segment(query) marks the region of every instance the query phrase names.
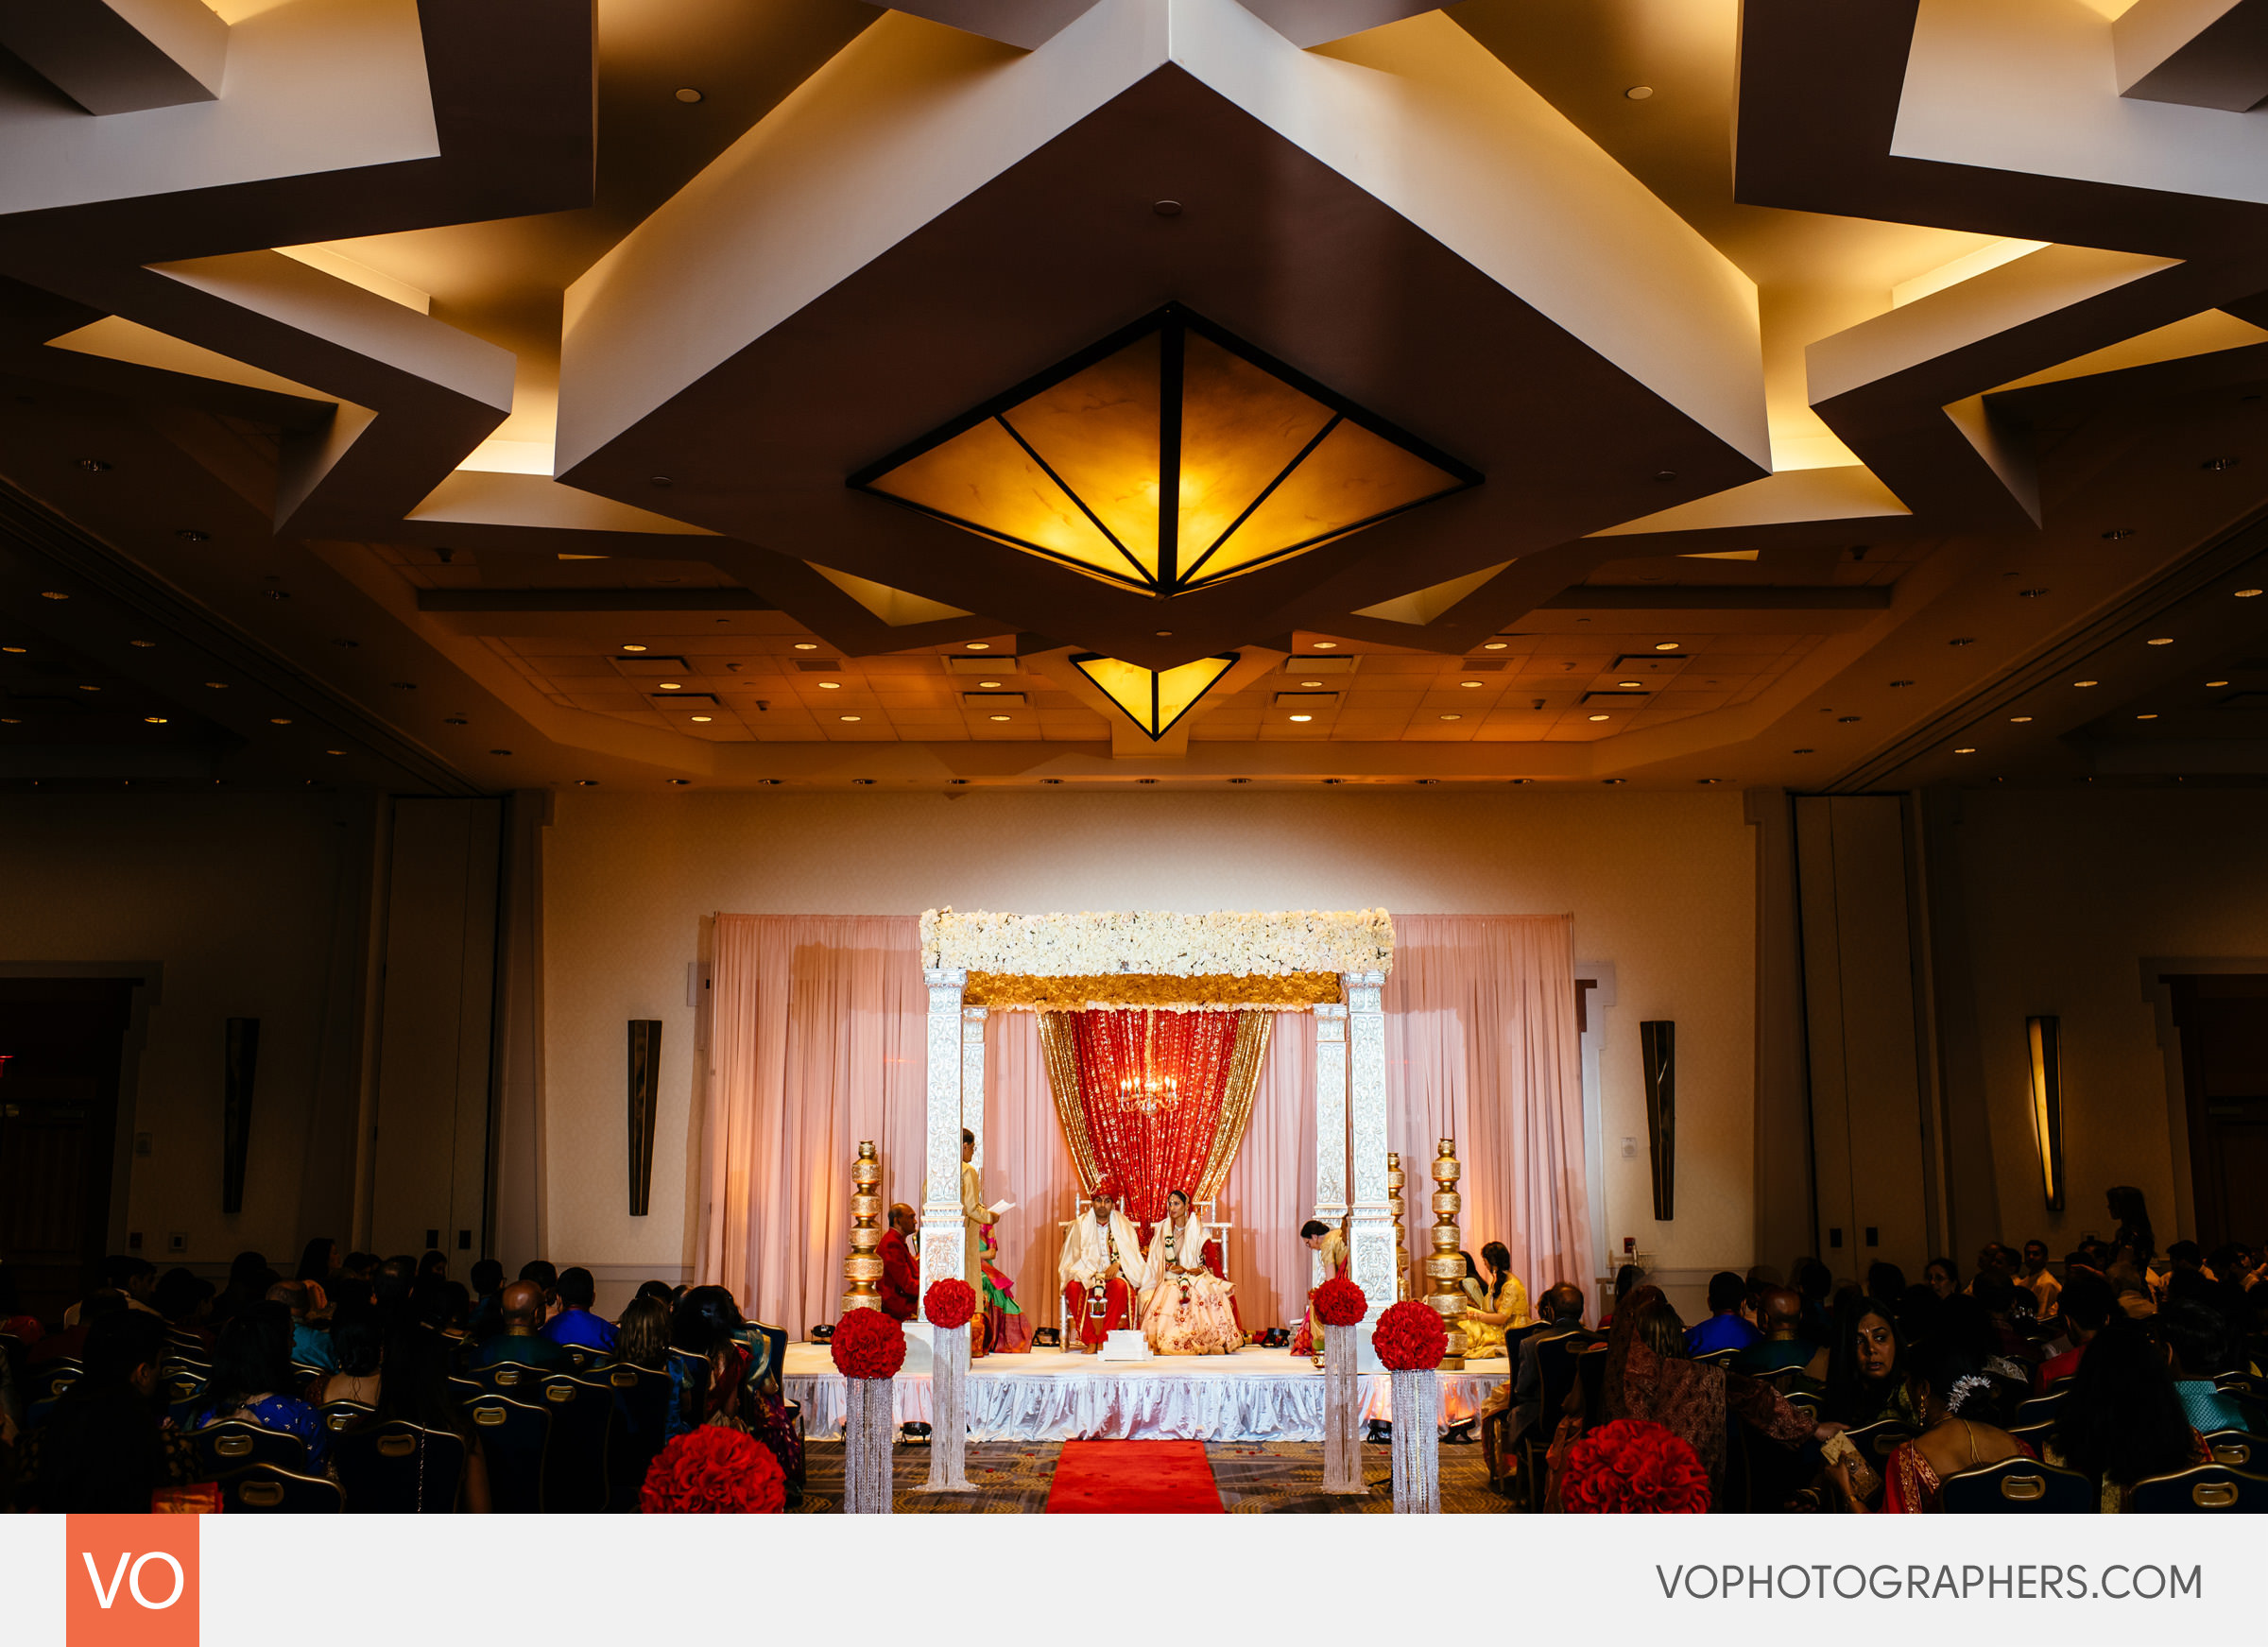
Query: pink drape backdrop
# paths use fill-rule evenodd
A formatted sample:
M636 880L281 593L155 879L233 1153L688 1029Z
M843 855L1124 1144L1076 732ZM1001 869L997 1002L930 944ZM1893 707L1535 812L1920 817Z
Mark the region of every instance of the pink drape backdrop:
M924 993L913 917L719 917L715 920L707 1090L704 1104L696 1277L730 1286L750 1313L798 1333L836 1316L850 1218L850 1167L861 1140L877 1142L886 1200L920 1204L924 1165ZM1389 1140L1409 1173L1407 1235L1413 1258L1424 1255L1429 1167L1438 1138L1455 1136L1465 1168L1465 1248L1503 1239L1532 1293L1560 1278L1589 1278L1572 917L1396 916L1397 955L1385 992ZM1314 1205L1314 1020L1302 1013L1280 1015L1247 1133L1216 1214L1233 1225L1229 1266L1246 1328L1291 1324L1305 1300L1311 1260L1296 1232ZM984 1184L988 1199L1018 1203L1000 1224L1001 1267L1013 1278L1029 1326L1053 1325L1060 1221L1074 1214L1078 1181L1049 1095L1034 1015L997 1012L988 1022Z

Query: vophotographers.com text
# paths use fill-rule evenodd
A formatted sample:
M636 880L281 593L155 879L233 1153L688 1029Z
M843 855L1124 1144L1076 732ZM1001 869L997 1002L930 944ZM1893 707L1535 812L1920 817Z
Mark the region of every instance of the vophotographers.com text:
M1929 1600L2202 1600L2202 1565L2111 1564L2093 1570L2079 1564L1974 1565L1788 1563L1760 1566L1727 1563L1655 1568L1665 1600L1794 1601Z

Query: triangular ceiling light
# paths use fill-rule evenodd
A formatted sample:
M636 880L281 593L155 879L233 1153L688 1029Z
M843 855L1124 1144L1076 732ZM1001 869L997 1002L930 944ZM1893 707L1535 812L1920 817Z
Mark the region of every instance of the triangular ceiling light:
M1150 594L1173 595L1270 564L1480 482L1480 475L1180 307L1171 304L850 477L850 485L1013 546Z
M1238 662L1237 654L1207 657L1160 672L1092 653L1073 656L1069 661L1113 701L1153 742L1160 739Z

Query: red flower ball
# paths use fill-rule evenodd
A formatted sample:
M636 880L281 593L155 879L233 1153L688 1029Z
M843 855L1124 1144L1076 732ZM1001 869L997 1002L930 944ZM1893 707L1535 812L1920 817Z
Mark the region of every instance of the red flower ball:
M1364 1321L1367 1311L1366 1297L1359 1286L1347 1278L1335 1277L1325 1281L1314 1294L1314 1307L1318 1319L1327 1326L1352 1326Z
M1662 1426L1643 1420L1616 1420L1590 1431L1569 1449L1561 1506L1569 1513L1706 1513L1711 1504L1708 1476L1692 1445Z
M876 1307L851 1310L838 1323L829 1347L835 1367L848 1379L893 1379L903 1364L906 1340L901 1324Z
M671 1440L654 1459L641 1487L641 1510L649 1514L696 1513L780 1513L785 1505L785 1476L772 1451L750 1434L722 1426L704 1426Z
M1437 1367L1447 1349L1447 1328L1442 1316L1429 1306L1414 1299L1394 1304L1381 1313L1372 1339L1381 1363L1392 1371L1429 1370Z
M976 1293L967 1282L956 1278L946 1278L931 1285L924 1295L924 1313L929 1322L941 1329L952 1329L966 1326L974 1315L976 1304Z

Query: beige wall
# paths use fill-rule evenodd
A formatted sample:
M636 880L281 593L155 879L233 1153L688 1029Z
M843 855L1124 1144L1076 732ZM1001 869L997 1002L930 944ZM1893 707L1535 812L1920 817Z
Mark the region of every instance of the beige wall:
M692 1261L688 1168L696 1151L694 1015L686 1006L686 973L711 913L915 913L933 905L1024 910L1383 907L1412 913L1575 913L1578 957L1615 965L1618 992L1602 1055L1608 1239L1634 1234L1664 1268L1703 1269L1751 1262L1753 848L1738 794L1465 795L1418 791L1223 794L684 795L645 798L567 790L544 845L548 1244L555 1261L670 1267ZM1653 1017L1679 1023L1678 1218L1665 1227L1651 1221L1637 1024ZM635 1017L664 1021L662 1107L650 1217L629 1218L625 1198L625 1022ZM1624 1136L1641 1140L1635 1159L1619 1156Z
M123 962L160 962L163 971L120 1130L151 1134L152 1155L133 1161L125 1227L144 1233L143 1255L164 1266L166 1231L188 1232L187 1262L222 1265L240 1248L257 1248L287 1271L307 1234L301 1215L325 1018L328 964L343 829L332 798L288 796L120 797L13 797L0 802L0 959L16 976ZM222 1050L226 1018L257 1017L263 1025L243 1213L221 1214ZM348 1209L339 1206L335 1233L347 1238Z
M1964 795L1958 846L1976 1003L1975 1075L1989 1111L2003 1240L2044 1238L2058 1258L2083 1233L2111 1234L2102 1197L2108 1184L2134 1183L2146 1192L2159 1246L2194 1232L2176 1217L2174 1130L2183 1124L2178 1086L2171 1090L2154 1007L2144 994L2139 969L2144 957L2268 958L2268 810L2257 791L2134 794L1991 791ZM2062 1214L2044 1211L2028 1104L2024 1018L2050 1012L2061 1017L2069 1193Z

